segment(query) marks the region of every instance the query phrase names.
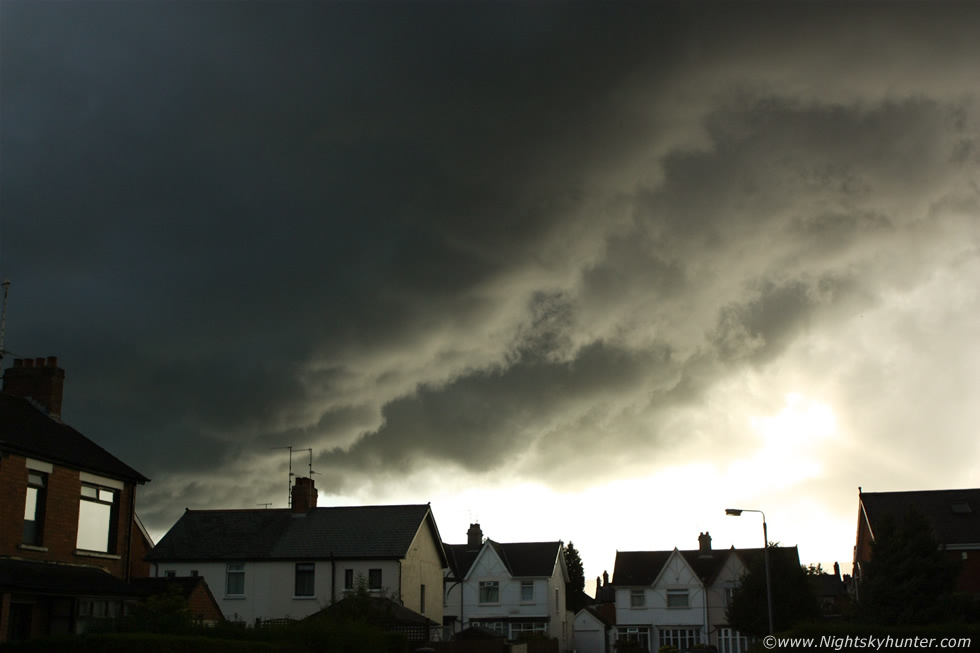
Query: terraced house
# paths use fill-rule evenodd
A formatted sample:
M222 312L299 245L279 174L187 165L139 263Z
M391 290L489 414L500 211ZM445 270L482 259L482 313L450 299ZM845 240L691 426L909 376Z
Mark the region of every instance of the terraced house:
M187 510L147 557L154 577L204 576L226 619L253 624L259 621L304 618L342 599L362 582L373 595L390 598L411 611L429 618L436 632L443 619L442 579L447 560L429 504L340 507L317 507L317 492L311 479L298 477L293 487L290 509Z

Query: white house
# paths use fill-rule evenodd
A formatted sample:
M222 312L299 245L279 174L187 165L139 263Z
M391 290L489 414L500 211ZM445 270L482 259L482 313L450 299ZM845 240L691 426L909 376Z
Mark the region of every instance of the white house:
M390 598L441 625L443 615L442 594L444 570L448 561L429 505L316 507L316 491L310 478L298 478L293 489L291 509L187 510L147 557L153 576L204 576L226 619L254 624L257 620L306 617L339 600L362 581L370 591Z
M566 606L566 588L568 574L561 542L499 543L488 539L484 541L479 524L470 524L467 544L444 545L449 561L445 582L445 622L451 634L475 626L494 631L511 640L519 639L523 633L539 633L558 639L560 650L567 650L571 637L571 617Z
M723 653L741 653L747 649L750 640L727 625L726 610L732 594L751 557L763 554L763 549L714 551L711 547L711 536L703 532L699 537L699 550L617 552L613 581L615 589L616 638L641 642L649 652L672 644L680 649L691 648L699 644L714 645ZM790 549L798 557L796 547Z

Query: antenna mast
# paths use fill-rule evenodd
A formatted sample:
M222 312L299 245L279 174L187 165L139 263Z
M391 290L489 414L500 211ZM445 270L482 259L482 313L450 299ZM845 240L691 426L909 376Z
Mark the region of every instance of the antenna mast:
M271 449L289 449L289 470L287 480L287 507L291 507L292 483L293 472L292 471L292 452L293 448L292 445L277 447L272 447Z

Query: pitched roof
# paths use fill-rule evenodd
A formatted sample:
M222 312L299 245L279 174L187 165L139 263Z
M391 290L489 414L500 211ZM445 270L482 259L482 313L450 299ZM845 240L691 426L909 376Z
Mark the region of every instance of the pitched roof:
M943 490L888 492L860 492L859 501L873 533L883 517L890 514L900 517L910 508L914 508L928 520L939 543L946 546L954 546L980 543L980 488Z
M89 566L0 558L0 588L4 591L70 596L82 594L92 596L138 596L139 592L126 582L112 575L102 568Z
M0 448L20 454L111 477L141 483L148 482L147 478L117 458L70 426L52 418L26 399L6 393L0 393Z
M617 552L613 576L612 584L622 586L650 586L656 581L674 550L662 550L660 551L639 551ZM721 570L730 553L734 552L742 561L744 565L748 566L752 558L763 554L763 548L737 549L733 548L726 550L713 549L707 557L699 549L677 551L694 571L703 584L709 585ZM786 551L788 555L795 555L798 562L798 553L797 546L779 548Z
M397 559L405 557L420 528L429 527L437 546L441 541L428 505L415 505L332 507L311 508L306 514L295 514L287 509L211 510L188 510L145 558L151 561L161 560L214 561L230 560L367 559Z
M513 577L551 577L563 548L563 542L500 543L487 539L485 545L493 549ZM464 578L482 550L467 550L467 544L444 544L449 560L449 565L457 578Z

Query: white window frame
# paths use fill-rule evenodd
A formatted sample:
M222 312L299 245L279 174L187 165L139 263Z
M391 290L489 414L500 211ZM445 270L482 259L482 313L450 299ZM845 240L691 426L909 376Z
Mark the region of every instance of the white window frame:
M642 589L630 589L630 608L646 608L646 592Z
M658 637L659 635L658 649L670 645L677 647L679 649L687 649L692 648L701 642L699 629L686 626L667 626L658 628Z
M246 596L246 572L244 563L226 563L225 593L224 596L227 598L241 598ZM241 587L241 593L236 593L231 592L231 579L234 574L235 579L240 579Z
M534 580L522 580L520 590L520 602L523 604L535 604Z
M296 562L294 570L294 598L301 599L312 599L316 597L316 565L312 562ZM301 572L304 578L308 575L311 581L309 589L309 593L299 593L300 587L300 582Z
M666 606L671 609L685 609L690 608L690 599L689 590L686 588L668 588L666 591Z
M499 581L480 581L478 588L478 601L480 605L496 605L500 604L500 594Z
M83 481L80 487L78 529L76 535L76 546L78 550L107 554L115 554L117 535L117 524L119 513L121 490L114 488ZM84 545L94 544L89 540L82 541L82 526L86 519L92 516L91 509L100 510L95 515L101 517L102 508L109 508L107 530L105 534L105 548L100 544L96 546L82 546Z

